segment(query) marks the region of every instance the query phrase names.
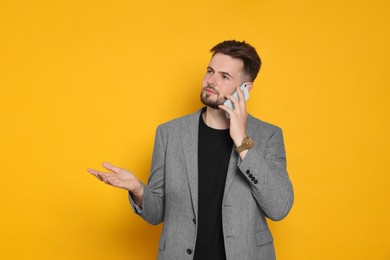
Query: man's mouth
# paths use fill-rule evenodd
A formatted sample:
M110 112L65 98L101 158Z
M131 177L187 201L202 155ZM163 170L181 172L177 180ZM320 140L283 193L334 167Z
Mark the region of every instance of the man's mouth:
M216 91L211 88L207 87L206 86L205 91L209 94L218 94Z

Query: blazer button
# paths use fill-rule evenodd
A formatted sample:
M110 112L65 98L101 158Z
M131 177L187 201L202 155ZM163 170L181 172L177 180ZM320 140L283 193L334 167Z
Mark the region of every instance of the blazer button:
M193 223L196 224L196 219L194 219L196 218L192 219Z
M248 177L252 179L253 177L253 175L252 174L247 175L250 176Z
M192 254L192 250L191 249L187 249L187 253L190 254Z
M258 182L258 180L254 180L254 184L257 184Z
M250 170L246 170L246 174L249 174L250 172Z

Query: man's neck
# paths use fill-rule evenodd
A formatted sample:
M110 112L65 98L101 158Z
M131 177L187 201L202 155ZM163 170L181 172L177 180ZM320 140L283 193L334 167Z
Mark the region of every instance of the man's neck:
M229 121L226 117L225 111L221 109L215 109L208 107L207 107L205 112L202 114L203 118L204 121L206 125L212 128L221 130L226 129L230 128L229 127L230 122Z

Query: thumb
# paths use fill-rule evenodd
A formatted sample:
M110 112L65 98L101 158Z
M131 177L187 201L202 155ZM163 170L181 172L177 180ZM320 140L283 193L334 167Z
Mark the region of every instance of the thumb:
M120 168L115 166L108 162L104 162L102 165L103 167L113 172L118 173L120 170Z

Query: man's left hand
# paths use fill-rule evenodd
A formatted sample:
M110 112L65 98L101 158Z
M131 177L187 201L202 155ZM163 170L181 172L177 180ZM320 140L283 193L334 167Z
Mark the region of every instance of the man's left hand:
M239 99L234 98L231 94L226 96L232 102L234 106L234 111L225 105L219 105L219 108L230 114L230 135L235 145L236 146L240 146L245 136L246 138L246 130L247 114L245 101L243 92L238 86L236 90L239 98Z

